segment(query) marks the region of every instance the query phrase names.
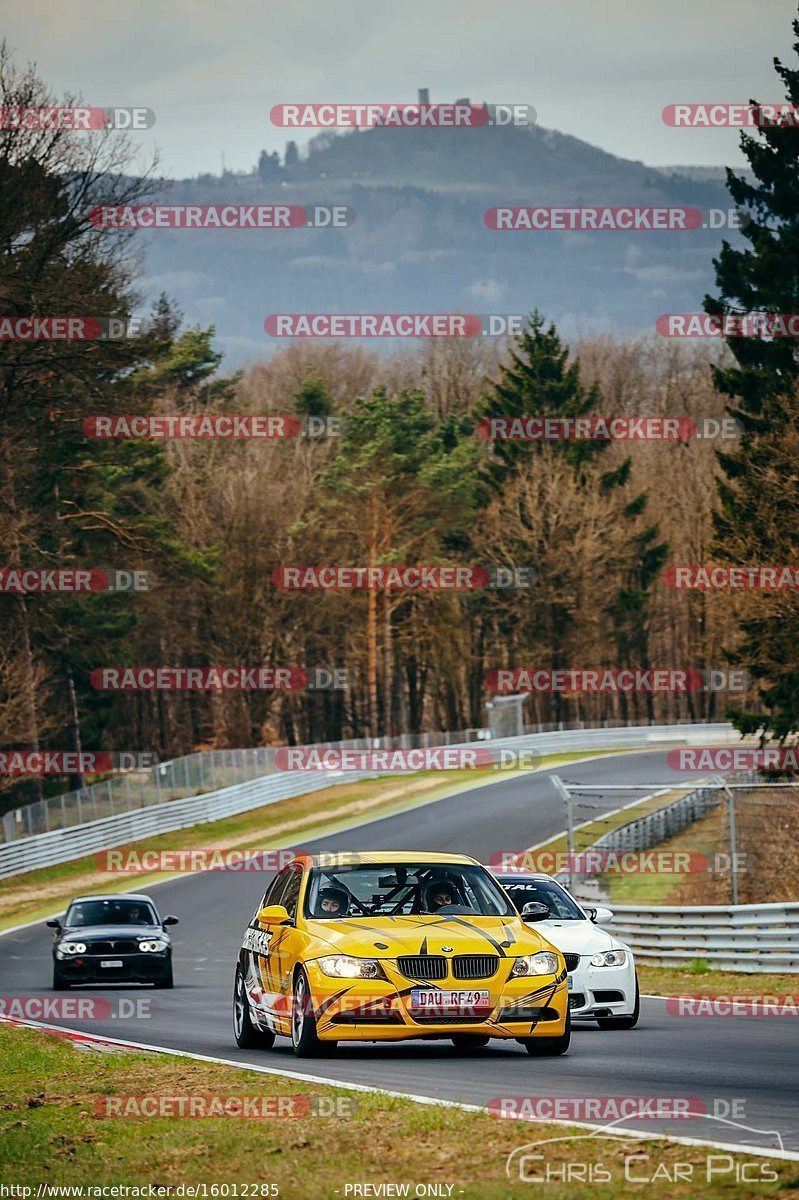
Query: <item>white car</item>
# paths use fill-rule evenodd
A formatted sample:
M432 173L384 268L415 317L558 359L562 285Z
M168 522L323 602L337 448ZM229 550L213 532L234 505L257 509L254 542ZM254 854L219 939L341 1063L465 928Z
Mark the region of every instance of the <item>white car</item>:
M536 930L564 954L569 974L569 1006L573 1021L595 1021L602 1030L633 1029L639 1020L640 996L633 955L628 946L597 926L612 920L613 912L607 908L583 908L565 888L549 875L540 873L507 871L494 873L525 920L535 924Z

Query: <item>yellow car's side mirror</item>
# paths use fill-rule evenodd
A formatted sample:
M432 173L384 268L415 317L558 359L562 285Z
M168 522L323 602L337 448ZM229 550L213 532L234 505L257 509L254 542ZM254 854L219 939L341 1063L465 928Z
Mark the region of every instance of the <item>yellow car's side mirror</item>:
M258 921L267 925L278 925L285 924L291 921L288 910L282 905L277 904L267 906L258 911Z

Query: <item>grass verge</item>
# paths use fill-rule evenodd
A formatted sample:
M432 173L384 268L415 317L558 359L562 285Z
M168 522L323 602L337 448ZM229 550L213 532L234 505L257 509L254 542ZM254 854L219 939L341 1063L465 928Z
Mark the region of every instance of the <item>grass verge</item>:
M637 964L637 971L642 994L661 995L743 996L784 995L799 996L799 974L752 974L703 969L653 967Z
M320 1086L162 1055L80 1052L72 1044L36 1031L0 1025L0 1052L4 1066L4 1097L0 1105L0 1183L32 1187L35 1197L38 1185L98 1187L120 1185L164 1188L154 1194L177 1199L179 1185L207 1185L207 1196L220 1195L211 1185L274 1184L283 1200L339 1200L346 1195L380 1195L375 1191L346 1192L347 1184L408 1184L411 1197L418 1184L438 1185L425 1194L476 1200L507 1200L523 1191L517 1173L512 1183L504 1174L507 1154L528 1142L569 1136L544 1148L550 1171L562 1170L567 1163L580 1165L586 1177L590 1167L602 1162L611 1182L550 1182L545 1191L550 1200L609 1200L620 1193L686 1200L713 1195L739 1200L753 1196L751 1183L736 1183L732 1155L728 1172L706 1183L707 1155L716 1153L659 1139L584 1139L585 1131L500 1119L484 1114L416 1104L402 1099ZM348 1115L266 1118L97 1117L97 1099L144 1094L172 1096L241 1096L322 1098L346 1104ZM774 1173L777 1180L756 1186L758 1197L794 1195L799 1187L798 1164L736 1155ZM692 1178L670 1182L676 1163L691 1165ZM660 1181L637 1184L625 1181L625 1163L632 1177ZM554 1062L542 1066L542 1076L558 1067Z

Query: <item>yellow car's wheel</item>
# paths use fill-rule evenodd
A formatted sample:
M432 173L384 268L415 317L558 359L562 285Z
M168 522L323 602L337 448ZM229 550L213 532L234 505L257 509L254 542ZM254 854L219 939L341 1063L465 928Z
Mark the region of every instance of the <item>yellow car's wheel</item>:
M234 988L234 1009L233 1014L234 1034L237 1045L242 1048L269 1048L273 1045L275 1038L274 1033L262 1031L253 1024L250 1014L244 978L239 967L237 967Z
M303 967L296 971L293 988L291 1019L291 1036L294 1052L299 1057L319 1057L327 1051L327 1045L322 1043L318 1037L312 999L307 977Z
M490 1040L489 1035L465 1034L455 1034L450 1038L456 1050L464 1052L482 1048L488 1044Z
M571 1030L570 1012L567 1010L564 1033L557 1037L542 1037L518 1039L530 1055L537 1056L556 1056L564 1053L569 1049Z

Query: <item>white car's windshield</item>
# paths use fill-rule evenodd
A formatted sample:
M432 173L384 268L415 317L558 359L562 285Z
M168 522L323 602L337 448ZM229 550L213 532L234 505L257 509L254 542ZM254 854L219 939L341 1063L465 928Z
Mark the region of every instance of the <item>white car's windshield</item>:
M535 902L548 904L551 918L561 920L587 920L586 916L580 910L565 890L553 881L541 880L519 879L512 876L501 876L500 882L520 912L525 904Z
M434 914L442 916L515 916L512 906L489 873L479 866L411 864L359 865L312 869L304 914L315 919L360 918L422 914Z

